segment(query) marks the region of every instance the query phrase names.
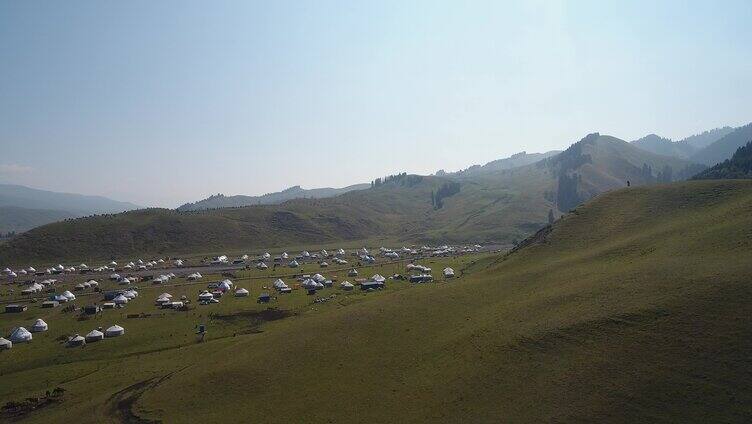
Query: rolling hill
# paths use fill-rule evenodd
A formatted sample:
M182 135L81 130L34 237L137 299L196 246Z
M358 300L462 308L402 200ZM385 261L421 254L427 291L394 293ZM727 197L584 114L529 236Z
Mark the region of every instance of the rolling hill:
M524 238L546 224L550 210L558 215L603 192L623 187L628 181L635 186L684 179L705 168L680 159L652 154L615 137L590 134L560 154L526 166L457 177L397 175L372 188L352 191L335 197L323 199L296 199L277 205L265 205L186 212L162 209L147 209L111 215L82 218L36 228L0 246L0 256L7 262L25 264L29 261L75 259L88 260L138 254L170 254L288 246L383 238L405 243L477 242L510 245Z
M681 143L685 143L698 150L704 148L734 131L736 129L726 125L725 127L717 128L687 137L679 141Z
M507 170L532 164L561 153L561 151L555 150L542 153L528 153L524 151L515 154L507 158L498 159L487 163L484 165L474 165L464 170L448 174L442 171L438 171L436 175L443 176L449 175L466 177L488 172Z
M224 299L218 308L239 308L231 314L196 318L196 313L174 311L158 317L125 320L128 334L76 350L52 345L54 361L46 361L38 354L23 355L15 350L39 348L44 338L0 355L5 371L0 398L22 399L59 386L66 391L62 400L28 414L26 422L55 422L72 415L87 422L348 422L352 420L380 422L746 422L752 418L752 361L748 353L752 348L752 284L752 214L752 180L708 180L625 188L606 193L575 209L509 255L494 255L465 264L454 281L365 294L341 294L331 302L304 305L291 316L286 305L305 296L302 292L282 297L276 308ZM213 329L204 343L195 343L191 329L199 318ZM263 310L282 318L259 324L251 319ZM162 329L165 321L181 328ZM82 328L94 326L91 322L73 324Z
M192 203L184 204L176 209L180 211L192 211L221 208L276 204L295 199L314 198L325 198L332 197L352 191L365 189L371 186L368 184L356 184L342 188L326 188L304 189L299 186L294 186L279 192L270 193L259 196L246 196L242 195L226 196L220 194Z

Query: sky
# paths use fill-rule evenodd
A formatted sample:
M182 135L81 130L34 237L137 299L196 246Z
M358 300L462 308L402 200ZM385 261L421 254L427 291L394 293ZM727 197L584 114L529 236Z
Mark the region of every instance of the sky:
M0 2L0 181L57 191L102 195L147 206L173 207L217 193L258 195L299 184L305 188L345 186L400 172L429 174L441 169L453 171L525 151L538 152L563 148L594 131L631 141L652 132L675 140L722 125L740 126L752 119L752 1L455 1L134 1Z

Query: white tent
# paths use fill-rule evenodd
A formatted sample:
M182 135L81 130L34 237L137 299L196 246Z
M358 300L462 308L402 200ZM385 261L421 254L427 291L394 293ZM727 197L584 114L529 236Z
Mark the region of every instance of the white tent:
M69 339L67 343L69 347L73 347L82 346L86 344L86 342L85 338L79 335L75 335L75 336Z
M256 266L257 269L263 270L268 268L268 266L263 262L259 262Z
M250 294L248 290L244 288L239 288L239 289L235 291L235 297L246 297Z
M183 260L178 259L173 262L174 266L178 267L182 267L184 263Z
M289 254L287 252L283 252L281 256L282 259L287 259L289 258Z
M358 276L358 272L357 270L353 268L348 272L348 276L353 277Z
M94 342L99 341L104 339L104 333L100 331L95 329L88 333L85 337L85 341L88 342Z
M213 294L207 291L204 291L198 295L198 299L200 300L204 300L204 301L213 299Z
M124 328L118 325L114 325L106 329L105 334L106 337L115 337L120 336L124 334L125 330Z
M446 278L451 278L455 276L454 270L452 268L448 267L443 270L443 273Z
M76 298L74 294L67 290L62 293L63 297L64 295L69 301L71 300L75 300Z
M68 302L69 299L65 296L61 295L54 295L52 299L52 300L56 301L60 303L64 303Z
M340 288L344 290L353 290L354 286L353 284L347 281L345 281L340 284Z
M382 283L386 281L386 278L380 275L380 274L376 274L372 276L371 280L374 281L378 282L382 282Z
M326 280L322 275L317 273L318 274L315 274L311 277L314 281L318 282L322 282Z
M11 342L16 343L22 343L29 342L33 339L32 333L27 330L26 328L22 327L14 328L8 338Z
M116 281L120 280L121 276L119 274L115 273L114 273L109 276L110 281L111 280Z
M33 325L31 327L31 332L43 332L48 330L48 325L46 322L41 319L37 319Z
M223 292L226 292L232 289L233 285L234 285L232 281L228 279L224 279L218 286L218 289Z
M13 271L11 269L7 268L6 267L3 271L3 273L9 274Z
M284 281L280 279L278 279L274 281L273 286L274 288L279 290L280 289L287 287L288 287Z
M97 281L93 280L89 280L88 283L90 286L91 287L98 287L99 285L99 283Z
M36 271L37 270L33 267L29 267L28 269L27 267L27 272L31 273L35 273Z
M4 350L11 349L12 347L12 342L2 337L0 337L0 350Z
M294 268L299 266L299 263L295 260L294 260L289 263L289 267Z
M129 299L122 294L120 294L113 299L113 302L118 305L127 304L129 300Z
M137 293L136 292L132 290L129 290L122 294L122 296L123 296L129 300L135 299L137 297Z
M160 298L166 298L171 299L173 296L171 294L164 292L166 293L162 293L159 297Z

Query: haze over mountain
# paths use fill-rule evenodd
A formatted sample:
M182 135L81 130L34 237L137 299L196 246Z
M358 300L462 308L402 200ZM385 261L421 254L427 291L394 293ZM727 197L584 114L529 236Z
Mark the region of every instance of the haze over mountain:
M596 133L587 136L561 153L531 164L509 169L492 170L464 175L426 176L401 174L377 180L372 188L351 191L334 197L321 199L294 199L283 203L196 211L180 211L164 209L148 209L113 215L83 218L41 227L21 235L0 247L0 256L14 260L72 257L81 258L106 257L142 253L163 254L212 250L239 249L373 239L387 239L398 242L476 242L510 244L522 239L547 223L549 212L557 216L600 193L630 184L635 186L686 179L705 167L682 159L653 154L617 138ZM55 245L44 240L59 240Z
M737 149L747 144L752 138L752 123L738 128L716 141L699 150L690 157L691 160L708 165L714 165L732 157Z
M515 154L507 158L498 159L487 163L484 165L474 165L464 170L451 173L447 173L442 170L435 174L441 176L443 175L468 176L483 172L489 172L514 168L531 164L555 155L561 152L560 150L553 150L543 153L528 153L524 151Z
M655 134L650 134L632 142L635 145L645 150L658 154L683 158L685 159L690 157L696 150L696 148L686 142L674 142L669 139L661 137Z
M745 146L739 147L732 157L694 176L693 179L748 179L752 178L752 138Z
M27 230L34 227L68 218L107 213L117 213L139 208L139 206L128 202L117 201L101 196L93 196L68 193L61 193L36 189L18 185L0 184L0 207L2 211L0 215L0 232L14 231L18 232Z
M259 196L251 196L241 195L227 196L220 194L214 195L202 200L192 203L187 203L177 208L178 211L192 211L219 208L232 207L238 207L254 205L259 205L278 204L289 200L305 198L324 198L331 197L351 191L365 189L371 186L368 184L356 184L341 188L326 188L304 189L299 186L294 186L286 189L279 192L269 193Z

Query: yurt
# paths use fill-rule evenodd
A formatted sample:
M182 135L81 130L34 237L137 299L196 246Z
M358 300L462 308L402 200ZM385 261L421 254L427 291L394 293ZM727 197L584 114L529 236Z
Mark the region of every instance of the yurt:
M27 272L32 273L36 273L36 269L33 267L29 267L28 269L27 267Z
M26 328L22 327L14 328L8 338L12 343L22 343L29 342L33 339L32 333L27 330Z
M74 300L76 299L75 295L71 292L67 290L62 293L62 296L64 296L70 301Z
M86 342L85 338L79 335L75 335L75 336L70 338L67 343L68 347L75 347L82 346L86 344Z
M260 270L264 270L268 268L268 266L263 262L259 262L256 266L256 268Z
M230 291L233 285L233 282L227 279L219 283L218 288L220 291L225 292Z
M125 331L124 328L118 325L114 325L110 327L105 331L105 336L109 338L110 337L115 337L123 335Z
M235 297L248 297L250 293L249 292L247 289L243 288L240 288L235 291Z
M122 294L120 294L113 299L113 301L116 305L120 305L127 304L129 300L129 299Z
M57 295L55 295L50 299L61 303L67 303L69 299L61 294Z
M213 299L214 296L210 292L206 291L205 291L198 295L198 299L201 301L201 300L206 301Z
M9 340L6 339L2 337L0 337L0 350L4 350L11 349L13 343Z
M164 293L163 293L158 297L161 298L166 298L171 299L173 296L170 294L166 292Z
M353 290L354 286L353 284L347 281L345 281L340 284L340 289L348 291Z
M96 329L89 332L85 337L85 341L88 342L86 343L99 341L104 339L104 333Z
M371 280L374 281L381 283L385 282L386 280L387 279L379 274L376 274L372 276Z
M353 268L348 272L348 276L352 277L356 277L358 276L358 272L357 270Z
M453 278L455 275L454 271L452 268L448 267L443 270L443 273L446 278Z
M98 287L99 285L99 283L97 281L93 280L89 280L88 283L90 286L91 287Z
M41 319L37 319L33 325L31 327L31 332L43 332L48 330L48 325L46 322Z
M295 260L294 260L289 263L289 267L294 268L299 266L299 263Z

